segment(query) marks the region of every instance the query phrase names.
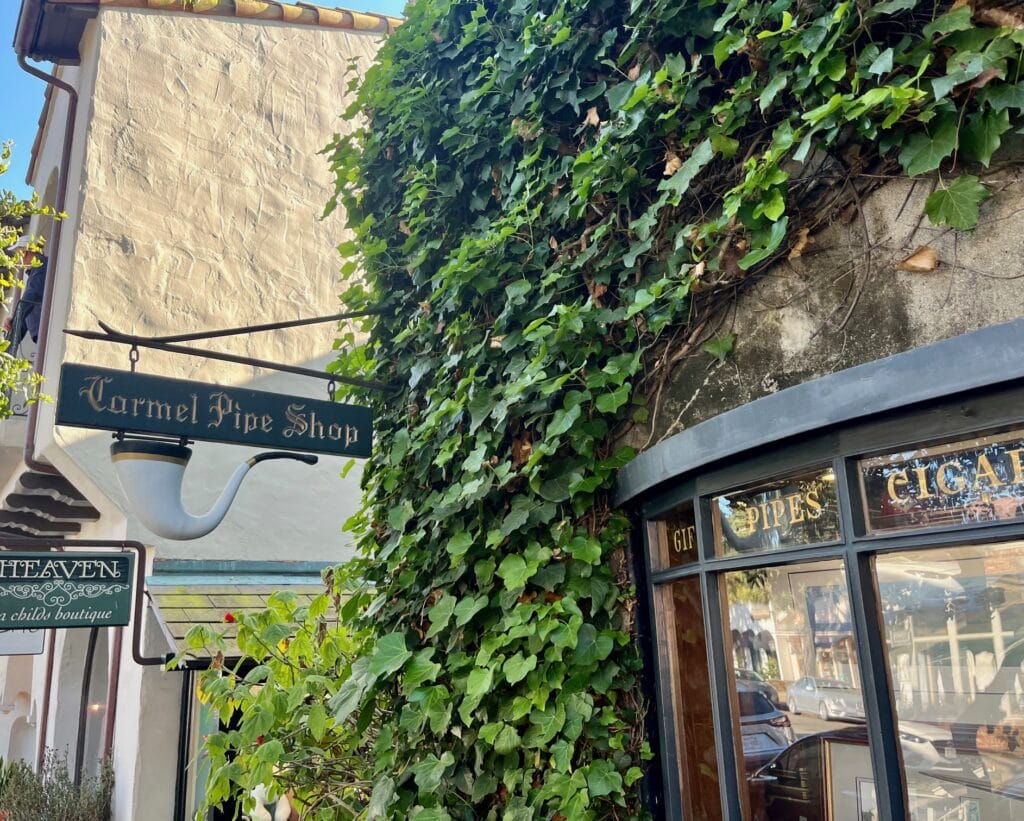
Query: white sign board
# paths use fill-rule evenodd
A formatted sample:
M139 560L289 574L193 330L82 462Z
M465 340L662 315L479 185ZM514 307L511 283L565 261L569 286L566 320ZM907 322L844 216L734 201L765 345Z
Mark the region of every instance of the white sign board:
M45 631L41 629L9 629L0 631L0 656L17 655L34 655L43 653Z

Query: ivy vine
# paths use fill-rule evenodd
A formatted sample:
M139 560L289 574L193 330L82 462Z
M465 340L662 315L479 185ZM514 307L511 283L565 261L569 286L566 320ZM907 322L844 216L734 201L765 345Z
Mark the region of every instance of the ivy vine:
M396 383L393 394L353 394L374 408L378 443L364 474L365 506L350 524L363 553L351 570L367 583L343 608L370 633L329 704L332 722L366 721L384 698L389 705L373 746L375 777L365 817L437 819L625 818L644 814L639 785L652 754L646 737L627 520L609 501L614 474L634 453L617 445L628 426L647 422L648 399L683 356L726 357L734 339L714 337L709 320L745 283L874 186L898 173L936 175L925 212L935 223L970 229L989 193L984 170L1024 108L1024 84L1019 83L1024 35L1012 15L960 3L670 0L418 0L365 79L348 117L365 116L366 128L331 143L338 195L356 238L340 246L351 281L343 300L349 308L386 310L342 339L337 370Z

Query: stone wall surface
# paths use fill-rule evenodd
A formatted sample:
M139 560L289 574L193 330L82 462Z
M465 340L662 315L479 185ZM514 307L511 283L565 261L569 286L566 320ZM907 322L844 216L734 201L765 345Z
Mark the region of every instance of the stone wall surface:
M781 262L741 293L729 314L721 318L716 334L737 333L734 351L721 363L703 351L685 358L652 406L653 430L633 430L630 443L644 448L711 417L789 386L957 335L1012 320L1024 313L1024 170L1019 161L1023 153L1013 149L988 171L977 169L994 195L982 207L980 224L972 233L933 227L923 213L924 201L937 183L935 179L894 178L863 199L861 211L852 210L813 237L801 256ZM932 248L940 262L933 271L898 271L898 265L923 247Z

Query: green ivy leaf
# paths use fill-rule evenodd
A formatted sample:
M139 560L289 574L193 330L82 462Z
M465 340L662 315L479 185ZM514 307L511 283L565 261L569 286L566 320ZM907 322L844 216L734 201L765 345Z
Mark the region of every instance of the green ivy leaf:
M705 342L702 349L716 358L720 361L724 361L728 354L732 351L737 337L735 333L732 333L719 338Z
M517 652L516 654L506 659L502 667L502 671L509 684L515 684L524 679L530 671L536 669L537 665L537 657L534 655L524 657L522 653Z
M971 230L978 224L980 204L991 196L987 189L980 182L977 176L963 175L947 186L937 189L926 199L925 212L934 225L948 225L957 230Z
M503 559L496 572L499 578L503 579L505 588L509 590L518 590L525 585L531 574L528 565L521 555L509 555Z
M395 799L396 793L396 786L394 780L389 776L385 775L376 780L367 810L367 821L386 817L388 809Z
M587 786L591 797L600 797L620 792L623 784L621 775L615 769L614 765L609 760L595 760L589 766L587 773Z
M373 653L369 661L369 672L375 676L384 676L398 671L412 656L412 652L407 649L405 635L398 633L392 633L379 639L376 644Z
M968 157L988 167L993 153L1000 147L1002 134L1010 129L1009 111L1005 109L1001 111L984 111L972 114L966 121L960 132L960 147Z
M1020 111L1024 109L1024 81L1013 85L997 84L986 86L979 94L980 99L987 103L997 112L1010 108Z
M432 753L428 754L425 758L410 767L415 779L420 795L428 795L436 792L444 775L445 770L454 764L454 755L447 751L439 758Z
M312 706L307 717L307 727L314 740L318 742L323 738L326 727L326 712L323 704L318 703Z
M457 599L446 592L427 613L431 624L426 634L426 638L432 638L446 628L454 612L457 605Z
M574 655L575 661L582 665L590 665L603 660L610 654L613 646L612 640L608 635L599 634L593 624L585 624L580 628Z
M409 693L418 688L426 682L434 681L442 669L440 664L431 660L435 649L430 647L416 653L404 668L403 687L403 692Z
M914 176L937 169L945 158L950 156L957 147L957 124L955 118L945 116L930 133L918 133L911 136L900 153L899 160L907 175Z
M969 29L973 26L971 19L972 9L968 4L946 13L937 18L923 28L922 33L927 38L932 38L936 36Z
M698 145L672 176L665 179L658 186L659 190L667 192L669 196L669 202L674 205L678 205L683 195L689 188L694 178L714 157L714 150L710 139L705 139Z
M473 598L468 597L459 600L454 611L455 621L456 626L461 627L469 623L474 615L487 606L488 600L487 595L483 595Z

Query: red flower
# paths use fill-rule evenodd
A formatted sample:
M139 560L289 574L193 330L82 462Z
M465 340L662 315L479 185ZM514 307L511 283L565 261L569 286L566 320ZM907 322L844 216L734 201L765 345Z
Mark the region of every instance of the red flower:
M256 741L257 745L262 745L263 741L263 736L261 735L257 737Z
M224 615L224 622L229 623L235 623L236 619L233 613L229 612Z

